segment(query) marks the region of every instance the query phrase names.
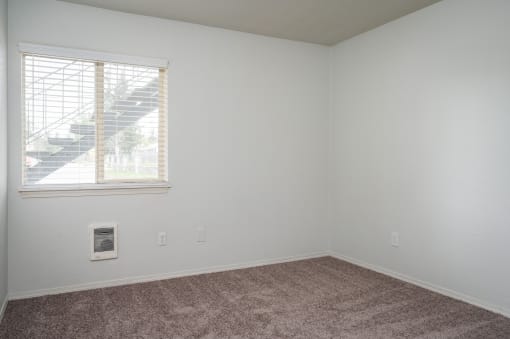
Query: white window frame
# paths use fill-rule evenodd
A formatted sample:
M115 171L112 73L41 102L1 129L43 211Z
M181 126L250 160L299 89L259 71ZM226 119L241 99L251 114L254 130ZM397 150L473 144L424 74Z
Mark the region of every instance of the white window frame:
M102 161L98 155L96 159L96 183L90 184L35 185L27 185L23 183L24 168L22 164L21 179L22 185L18 190L22 197L26 198L37 197L59 197L64 196L71 197L75 196L133 194L157 194L166 193L170 187L168 180L168 166L167 145L163 144L158 149L164 151L157 156L163 159L163 166L158 166L158 180L138 180L131 182L124 180L120 181L104 180L104 168L100 168ZM167 91L166 79L169 61L165 59L135 56L130 56L118 54L78 49L41 45L28 43L20 43L18 47L23 59L24 54L38 55L51 57L84 60L96 63L96 67L105 63L116 63L158 68L165 74L160 74L160 87ZM164 100L160 100L159 133L165 137L159 138L158 143L167 143L167 106L168 94ZM98 142L103 142L100 138L100 133L96 133L96 148ZM24 103L22 106L22 119L25 119ZM24 132L22 127L22 144L24 145ZM25 150L23 145L22 150L22 160L25 155ZM25 91L23 86L22 91L22 103ZM24 83L24 74L22 74L22 83ZM103 110L96 110L101 114Z

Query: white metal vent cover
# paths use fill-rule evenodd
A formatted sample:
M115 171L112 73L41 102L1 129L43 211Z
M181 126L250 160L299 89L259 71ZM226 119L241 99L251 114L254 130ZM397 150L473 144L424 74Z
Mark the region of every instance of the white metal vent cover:
M90 245L90 260L94 261L98 260L102 260L111 259L117 258L118 254L117 235L117 224L111 223L99 223L95 224L91 224L89 227Z

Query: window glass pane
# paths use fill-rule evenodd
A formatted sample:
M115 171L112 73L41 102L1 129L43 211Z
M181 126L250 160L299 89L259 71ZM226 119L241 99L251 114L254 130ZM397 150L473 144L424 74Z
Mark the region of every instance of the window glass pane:
M159 69L127 65L105 63L104 69L104 181L125 181L158 180L158 134L159 112Z
M24 59L24 135L25 139L24 184L68 184L91 183L95 182L95 124L94 120L95 102L94 96L95 92L94 80L95 76L94 63L82 61L26 55Z

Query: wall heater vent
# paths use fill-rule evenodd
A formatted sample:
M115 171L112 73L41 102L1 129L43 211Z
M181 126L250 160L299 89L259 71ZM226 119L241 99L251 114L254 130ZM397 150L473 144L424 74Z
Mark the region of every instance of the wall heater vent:
M93 224L89 226L90 242L90 260L101 260L112 259L117 258L118 254L117 252L118 248L117 243L117 224Z

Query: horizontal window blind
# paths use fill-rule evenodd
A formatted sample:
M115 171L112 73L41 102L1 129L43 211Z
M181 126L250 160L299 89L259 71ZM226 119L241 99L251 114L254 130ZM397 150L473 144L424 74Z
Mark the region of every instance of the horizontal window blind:
M95 109L95 90L94 63L83 61L60 59L39 56L25 55L24 60L24 96L25 128L24 137L25 161L24 182L28 184L70 184L95 183L95 163L94 159L95 131L94 117Z
M63 47L57 46L51 46L20 42L18 45L18 49L22 54L36 55L57 56L64 59L87 60L93 62L97 61L133 65L141 65L147 67L160 68L167 69L169 62L167 59L119 54L106 52Z
M102 140L98 143L99 151L104 154L104 177L99 179L105 182L123 180L159 180L158 164L159 138L159 102L164 92L160 92L159 75L158 69L118 64L105 63L102 67L104 68L104 103L98 103L104 107Z
M129 182L166 182L166 68L136 66L107 62L89 61L24 54L24 169L23 182L27 185L47 185Z

